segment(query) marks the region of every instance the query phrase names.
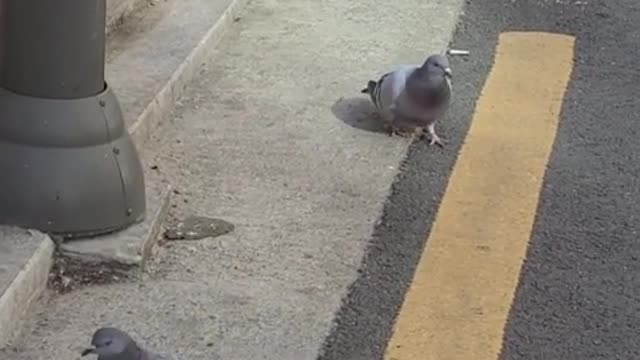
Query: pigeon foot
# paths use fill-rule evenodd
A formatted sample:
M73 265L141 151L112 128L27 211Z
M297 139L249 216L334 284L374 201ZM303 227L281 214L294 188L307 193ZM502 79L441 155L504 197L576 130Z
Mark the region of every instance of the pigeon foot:
M443 148L446 142L442 139L436 134L434 125L433 124L429 126L428 127L428 132L431 138L431 139L429 143L430 146L437 145Z

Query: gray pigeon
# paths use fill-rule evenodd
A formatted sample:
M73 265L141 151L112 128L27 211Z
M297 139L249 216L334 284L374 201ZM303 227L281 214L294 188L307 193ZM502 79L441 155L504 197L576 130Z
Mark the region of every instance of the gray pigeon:
M452 87L451 80L452 74L447 56L436 54L428 57L422 66L414 65L403 65L383 75L377 82L370 80L366 88L360 91L369 95L377 110L384 120L386 129L391 136L396 130L395 124L403 123L424 129L426 127L431 137L430 145L436 144L440 146L444 145L443 140L435 133L435 123L445 112L449 107L452 95Z
M135 341L125 332L119 329L110 327L105 327L97 330L93 335L91 342L92 348L88 348L81 352L81 356L85 356L89 354L97 354L97 360L172 360L172 358L153 353L139 347Z

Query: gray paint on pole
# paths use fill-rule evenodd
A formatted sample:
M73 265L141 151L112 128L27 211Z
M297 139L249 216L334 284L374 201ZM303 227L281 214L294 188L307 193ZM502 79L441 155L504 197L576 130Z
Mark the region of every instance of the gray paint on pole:
M106 7L105 0L70 0L58 1L36 0L0 0L0 173L0 223L22 226L72 237L96 235L124 228L142 218L145 212L145 187L142 166L134 145L124 125L123 116L117 98L104 79L105 29Z
M104 89L105 37L106 1L84 0L44 1L40 0L2 0L0 12L4 14L2 25L2 40L0 46L4 47L1 74L3 87L17 93L33 96L53 98L76 98L99 94Z

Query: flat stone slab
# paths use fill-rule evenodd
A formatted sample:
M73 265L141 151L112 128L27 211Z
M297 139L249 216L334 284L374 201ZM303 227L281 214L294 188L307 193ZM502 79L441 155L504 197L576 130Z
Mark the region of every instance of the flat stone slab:
M167 212L171 192L169 186L160 190L147 190L147 213L144 220L120 232L84 239L73 240L62 243L57 248L55 261L50 279L50 285L60 292L67 292L87 284L104 284L119 281L125 278L135 278L144 270L146 261L152 256L152 249L161 236L160 231Z
M54 244L48 236L36 231L6 226L0 226L0 348L4 347L14 339L22 325L22 321L36 299L41 295L45 288L52 263L52 255L54 251Z

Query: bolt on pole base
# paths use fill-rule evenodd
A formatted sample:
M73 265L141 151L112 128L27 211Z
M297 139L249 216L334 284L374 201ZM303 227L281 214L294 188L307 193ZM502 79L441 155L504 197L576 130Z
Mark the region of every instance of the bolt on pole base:
M96 95L77 99L58 99L24 96L0 87L0 218L0 223L36 229L69 238L93 236L111 232L124 228L144 218L146 203L144 177L141 163L134 145L125 127L121 109L116 97L106 83L104 91Z

